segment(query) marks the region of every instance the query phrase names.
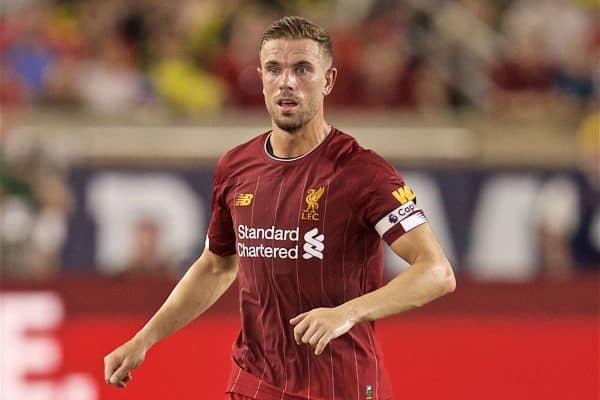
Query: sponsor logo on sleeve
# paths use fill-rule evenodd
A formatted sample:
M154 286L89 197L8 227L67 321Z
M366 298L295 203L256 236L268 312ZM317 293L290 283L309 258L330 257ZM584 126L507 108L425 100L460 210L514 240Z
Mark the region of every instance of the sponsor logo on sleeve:
M234 204L236 206L249 206L252 202L254 195L251 193L240 193L236 198Z
M319 201L326 190L323 185L318 188L314 188L308 189L305 199L307 205L306 209L301 212L301 219L306 220L319 221L319 215L318 211L319 205Z
M415 199L416 197L415 193L412 190L408 185L405 185L393 191L392 194L397 201L401 204L404 204Z

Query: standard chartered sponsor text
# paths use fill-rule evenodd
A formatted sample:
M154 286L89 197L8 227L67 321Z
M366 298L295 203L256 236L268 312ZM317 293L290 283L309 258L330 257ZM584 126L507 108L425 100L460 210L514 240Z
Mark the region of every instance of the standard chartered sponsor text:
M283 229L272 226L268 228L260 228L250 227L242 224L238 226L238 240L249 239L264 239L282 241L297 241L299 236L299 228L297 227L293 229Z
M288 259L298 259L298 248L299 228L287 229L283 229L273 226L266 228L249 227L242 224L237 227L238 238L237 249L237 253L239 257L258 257ZM279 241L286 241L293 242L296 244L289 246L279 245L270 246L263 244L254 246L242 242L242 240L269 240L274 242Z
M258 246L250 246L243 244L245 243L238 242L237 247L239 257L260 257L269 258L294 259L298 259L298 246L292 246L288 248L282 247L276 247L266 246L262 244Z

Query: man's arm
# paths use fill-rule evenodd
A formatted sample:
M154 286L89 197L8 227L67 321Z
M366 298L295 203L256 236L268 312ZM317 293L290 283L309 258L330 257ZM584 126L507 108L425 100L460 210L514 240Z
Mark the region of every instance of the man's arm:
M290 321L294 328L295 339L298 344L305 343L315 347L315 354L320 354L329 342L347 332L357 323L381 319L421 306L455 290L456 283L452 268L428 223L415 228L397 239L391 246L394 252L409 263L410 267L401 273L383 287L333 308L317 308L297 316Z
M143 362L146 352L157 342L192 321L213 304L227 289L236 278L238 266L236 256L220 257L206 248L203 253L192 265L173 290L165 302L140 331L130 340L106 356L104 360L106 382L118 387L123 388L131 378L130 371L138 366Z

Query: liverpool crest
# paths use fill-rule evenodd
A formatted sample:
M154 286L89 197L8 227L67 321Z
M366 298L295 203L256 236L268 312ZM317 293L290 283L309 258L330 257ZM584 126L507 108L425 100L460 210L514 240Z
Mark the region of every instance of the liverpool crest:
M307 205L306 209L302 211L301 215L301 219L306 220L319 221L319 215L318 211L319 205L319 201L325 191L324 185L318 188L312 188L307 191L305 199Z

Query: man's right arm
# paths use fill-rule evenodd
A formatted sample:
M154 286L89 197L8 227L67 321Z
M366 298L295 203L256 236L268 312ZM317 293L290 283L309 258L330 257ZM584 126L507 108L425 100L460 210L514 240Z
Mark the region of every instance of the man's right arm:
M138 366L143 362L146 352L157 342L192 321L213 304L223 294L236 278L238 266L236 255L224 257L218 256L207 248L203 253L192 265L176 286L164 303L140 331L130 340L106 356L104 360L106 382L122 389L131 378L130 371Z

